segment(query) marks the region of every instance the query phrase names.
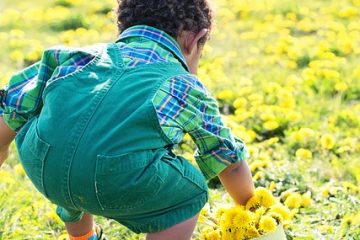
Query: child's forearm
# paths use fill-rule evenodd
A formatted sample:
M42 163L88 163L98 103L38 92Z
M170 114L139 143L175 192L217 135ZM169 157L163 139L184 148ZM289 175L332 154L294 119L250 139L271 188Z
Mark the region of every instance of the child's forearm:
M6 159L8 155L9 150L9 146L12 141L15 137L16 136L16 132L9 128L5 123L3 118L1 116L0 118L0 167Z
M237 204L245 205L247 201L254 193L254 186L251 173L246 161L242 161L237 163L233 164L228 167L222 172L219 174L219 178L222 184L227 191Z
M6 159L8 156L9 151L8 148L9 150L8 145L7 147L3 147L3 149L0 149L0 167L1 167L3 163Z

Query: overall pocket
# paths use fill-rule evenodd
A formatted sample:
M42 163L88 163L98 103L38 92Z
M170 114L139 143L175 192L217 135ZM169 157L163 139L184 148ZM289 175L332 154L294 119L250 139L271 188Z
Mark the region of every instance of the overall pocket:
M149 199L156 195L159 191L162 183L161 179L157 173L158 169L156 163L154 163L151 150L145 150L114 156L98 156L97 160L95 182L96 194L100 207L104 210L120 210L124 213L133 211L137 208L141 208L146 202Z
M27 131L23 132L24 129L21 130L16 138L16 142L19 154L20 160L22 164L27 175L38 190L45 196L47 196L46 191L44 185L44 165L46 157L50 147L50 145L40 138L37 129L37 120L31 122L29 126L25 126Z

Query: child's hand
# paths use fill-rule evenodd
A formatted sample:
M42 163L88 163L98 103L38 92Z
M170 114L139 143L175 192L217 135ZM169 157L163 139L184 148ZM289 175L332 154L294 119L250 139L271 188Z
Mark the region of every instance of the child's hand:
M3 117L0 116L0 167L6 159L8 157L9 147L10 144L15 137L16 136L16 132L15 132L6 125L4 121Z
M245 205L248 200L254 193L254 186L251 173L246 161L242 161L233 164L228 167L222 172L218 176L222 184L227 191L237 204Z

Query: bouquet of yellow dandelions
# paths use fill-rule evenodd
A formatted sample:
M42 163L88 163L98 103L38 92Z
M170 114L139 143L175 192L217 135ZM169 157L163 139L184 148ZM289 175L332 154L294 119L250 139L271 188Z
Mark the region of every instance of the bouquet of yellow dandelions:
M275 199L272 195L270 191L261 187L255 190L254 196L250 198L245 206L239 205L228 208L219 208L213 218L209 217L209 218L213 223L211 227L205 228L202 232L201 238L204 240L241 240L252 239L268 235L276 231L286 240L282 227L282 225L287 224L291 219L292 214L290 210ZM278 236L276 239L280 239Z

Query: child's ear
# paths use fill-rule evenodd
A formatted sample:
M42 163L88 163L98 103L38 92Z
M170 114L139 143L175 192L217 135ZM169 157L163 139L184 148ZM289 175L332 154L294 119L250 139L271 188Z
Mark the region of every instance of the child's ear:
M187 54L191 54L193 51L198 49L199 41L204 37L205 37L209 30L207 29L201 29L198 33L194 33L190 32L186 35L185 42L185 50Z

